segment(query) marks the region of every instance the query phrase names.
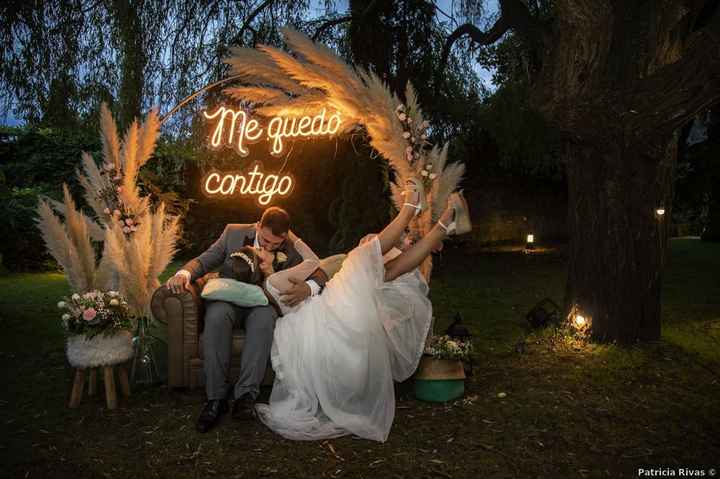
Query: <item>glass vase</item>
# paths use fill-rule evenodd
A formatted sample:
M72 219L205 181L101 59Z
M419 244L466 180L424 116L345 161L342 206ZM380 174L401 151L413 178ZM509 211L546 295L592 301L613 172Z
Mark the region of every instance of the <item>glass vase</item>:
M133 338L134 355L131 368L131 382L135 384L156 384L161 382L158 366L154 349L155 339L149 332L149 318L145 317L139 319L135 336Z

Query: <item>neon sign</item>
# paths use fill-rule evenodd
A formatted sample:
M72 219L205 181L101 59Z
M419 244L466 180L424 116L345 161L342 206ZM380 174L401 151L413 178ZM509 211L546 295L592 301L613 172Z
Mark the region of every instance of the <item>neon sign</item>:
M331 136L338 132L342 121L339 112L328 115L327 109L323 109L315 115L293 116L273 116L264 128L258 120L251 118L248 112L221 106L212 112L203 112L203 116L208 120L215 120L216 124L209 138L210 145L215 148L232 147L243 157L249 156L248 145L259 141L264 134L267 141L271 143L270 151L273 156L280 156L283 152L286 139L305 137ZM261 164L255 163L251 170L244 172L211 172L203 179L202 186L203 192L210 197L227 197L235 195L254 195L261 206L269 204L275 196L288 196L294 185L293 179L290 175L267 174L261 170Z
M247 144L257 142L265 132L268 141L272 140L271 153L276 156L282 155L284 147L283 138L326 136L334 135L339 129L341 122L339 111L327 116L326 108L313 116L276 116L271 118L265 130L256 119L251 119L246 111L233 109L223 106L211 113L203 112L204 117L209 120L218 120L210 139L210 144L216 148L223 146L233 146L242 157L248 156Z
M291 192L293 185L293 180L291 176L287 175L266 174L259 170L260 165L256 163L251 171L244 173L226 173L212 172L203 179L203 191L210 196L257 195L257 200L260 205L264 206L270 203L275 195L286 196Z

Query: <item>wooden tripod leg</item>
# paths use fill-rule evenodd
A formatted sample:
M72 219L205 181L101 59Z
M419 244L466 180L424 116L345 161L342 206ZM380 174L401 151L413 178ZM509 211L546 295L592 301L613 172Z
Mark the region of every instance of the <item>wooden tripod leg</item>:
M88 395L92 397L93 396L95 396L96 392L96 383L97 369L95 368L91 368L89 372Z
M128 377L128 372L126 367L120 365L119 369L118 374L120 382L121 390L124 397L127 398L130 396L130 389Z
M75 374L73 386L69 403L69 408L74 408L78 407L81 401L84 387L85 377L85 371L81 368L77 368Z
M108 409L112 410L117 408L117 398L114 377L114 370L113 366L104 366L104 376L106 399Z

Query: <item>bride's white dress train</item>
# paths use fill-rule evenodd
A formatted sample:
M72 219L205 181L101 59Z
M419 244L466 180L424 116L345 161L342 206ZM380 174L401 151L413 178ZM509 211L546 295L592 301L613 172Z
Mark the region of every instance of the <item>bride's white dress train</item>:
M257 404L258 416L268 427L286 438L297 440L312 440L337 437L348 434L379 441L387 440L395 412L394 381L404 381L415 371L423 350L432 315L431 304L427 297L428 287L417 269L390 282L384 282L384 264L379 241L375 238L350 252L339 271L327 284L322 294L309 299L299 308L278 319L275 330L271 358L276 377L268 405Z

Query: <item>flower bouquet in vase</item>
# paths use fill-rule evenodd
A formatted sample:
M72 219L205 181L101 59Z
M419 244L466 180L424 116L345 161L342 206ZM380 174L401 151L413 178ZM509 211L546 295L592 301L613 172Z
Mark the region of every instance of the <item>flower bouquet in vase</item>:
M116 291L105 291L93 290L82 294L76 293L57 304L63 312L61 318L63 327L68 334L66 350L69 363L75 368L89 368L119 364L127 361L133 357L132 332L135 323L129 313L128 305L124 298Z
M463 361L468 361L472 352L472 343L468 340L463 340L445 335L440 336L433 336L429 339L415 376L415 396L421 400L435 402L445 402L461 397L464 393L465 374Z

